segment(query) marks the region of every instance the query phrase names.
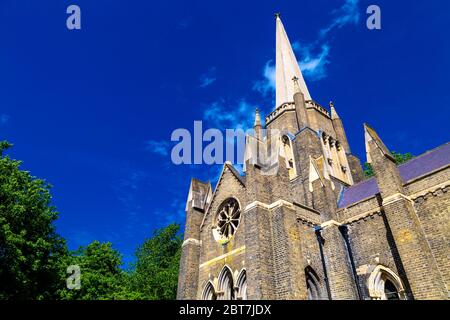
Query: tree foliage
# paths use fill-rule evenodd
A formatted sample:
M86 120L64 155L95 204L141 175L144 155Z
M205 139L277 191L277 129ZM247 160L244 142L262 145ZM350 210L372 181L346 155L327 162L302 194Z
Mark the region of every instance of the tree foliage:
M119 252L112 248L112 244L108 242L104 243L98 241L94 241L88 245L79 249L66 257L61 265L60 274L62 282L68 277L67 268L72 265L79 266L81 273L80 281L81 287L78 289L67 289L66 287L59 289L59 296L61 299L92 300L101 300L120 299L120 295L124 290L126 278L124 272L120 267L122 263L121 256Z
M94 300L117 299L125 300L144 299L175 299L182 239L179 233L180 225L174 224L158 230L136 250L136 260L130 270L123 270L121 254L108 242L104 243L95 241L72 252L68 251L64 239L56 233L54 223L58 217L57 211L51 204L50 185L43 180L38 179L20 168L21 162L4 155L4 151L13 146L4 140L0 145L0 300L11 299L61 299ZM81 273L79 289L68 289L66 284L69 276L66 269L70 266L79 266Z
M66 254L66 248L64 240L56 234L53 223L59 215L51 204L50 186L44 181L31 176L29 172L20 170L21 162L4 155L4 151L13 146L4 140L0 145L0 299L47 299L55 297L56 289L58 285L57 268L59 259Z
M136 262L130 276L130 290L134 292L138 292L142 294L142 298L151 300L162 299L175 299L178 279L178 273L181 250L182 238L179 232L180 226L176 224L170 224L169 226L155 231L152 237L146 240L136 251Z
M414 156L410 153L404 153L404 154L393 151L391 153L395 159L397 165L399 165L408 161L414 158ZM366 162L364 165L364 174L366 178L370 178L370 177L374 176L373 168L372 168L371 164Z

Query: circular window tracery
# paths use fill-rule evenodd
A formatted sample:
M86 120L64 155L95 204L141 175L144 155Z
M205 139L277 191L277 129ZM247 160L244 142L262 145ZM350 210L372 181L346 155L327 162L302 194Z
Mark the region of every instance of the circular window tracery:
M235 233L239 225L241 213L238 201L234 198L230 198L225 200L219 208L217 215L215 234L216 240L222 243L228 242Z

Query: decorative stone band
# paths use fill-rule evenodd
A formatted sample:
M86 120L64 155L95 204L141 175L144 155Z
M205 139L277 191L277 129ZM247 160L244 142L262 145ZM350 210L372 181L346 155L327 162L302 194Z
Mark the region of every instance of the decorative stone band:
M320 104L313 100L307 100L306 103L306 108L313 108L317 110L321 113L327 117L331 119L331 116L329 112L323 107Z
M184 241L182 245L182 247L183 247L189 244L193 244L199 246L201 246L201 241L193 238L189 238L185 240Z
M412 203L412 204L414 203L412 199L408 196L401 193L397 193L383 199L382 205L385 206L393 203L403 199L408 201Z
M296 203L292 203L281 199L271 204L267 204L259 201L255 201L246 206L244 210L244 213L256 207L268 210L273 210L279 207L285 206L286 207L293 210L296 210L296 208L302 208L307 210L313 214L310 216L303 216L297 217L297 220L309 224L313 226L320 224L320 212L314 209L304 205ZM317 216L312 215L318 215Z
M266 122L266 126L275 119L286 111L292 110L290 111L295 111L295 106L294 102L287 102L289 103L285 103L278 107L271 113L265 118Z
M306 219L302 217L298 217L297 220L297 221L310 227L315 227L319 225L319 224Z
M411 195L410 198L414 200L418 198L422 197L429 193L433 193L441 189L443 190L448 187L450 186L450 181L446 181L430 188L424 189Z
M258 207L263 208L268 210L272 210L279 207L284 206L294 209L294 204L284 200L281 199L271 204L267 204L257 201L255 201L246 206L245 210L244 208L244 213L256 207Z
M222 255L216 257L201 264L200 264L199 268L203 268L204 267L212 264L221 260L225 259L230 256L239 254L243 252L245 252L245 245L244 245L229 252Z
M331 220L327 221L321 224L321 228L323 229L327 228L331 226L335 226L338 227L342 225L342 224L334 220Z
M343 220L343 224L351 224L360 220L377 215L380 215L382 211L383 210L379 207L372 209L357 215L349 218L344 221Z

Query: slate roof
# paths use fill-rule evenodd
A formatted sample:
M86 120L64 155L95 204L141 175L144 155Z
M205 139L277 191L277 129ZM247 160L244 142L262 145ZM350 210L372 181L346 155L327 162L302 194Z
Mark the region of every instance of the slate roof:
M423 154L399 166L399 171L402 178L405 183L426 174L450 164L450 142ZM379 190L375 178L371 178L360 183L354 185L344 190L340 198L338 207L343 208L362 200L373 196L379 192Z

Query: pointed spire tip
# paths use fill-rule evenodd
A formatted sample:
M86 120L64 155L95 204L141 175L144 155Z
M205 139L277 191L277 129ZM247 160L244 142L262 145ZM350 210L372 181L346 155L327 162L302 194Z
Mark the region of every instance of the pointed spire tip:
M276 24L276 61L275 65L276 98L276 102L275 106L278 107L285 103L293 101L293 96L300 91L304 96L306 100L312 100L302 74L297 60L291 44L285 30L282 22L278 15L275 16L277 17ZM295 76L298 81L291 82Z
M281 13L280 12L276 12L275 14L274 12L275 19L280 19Z

